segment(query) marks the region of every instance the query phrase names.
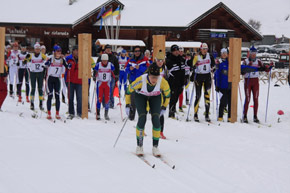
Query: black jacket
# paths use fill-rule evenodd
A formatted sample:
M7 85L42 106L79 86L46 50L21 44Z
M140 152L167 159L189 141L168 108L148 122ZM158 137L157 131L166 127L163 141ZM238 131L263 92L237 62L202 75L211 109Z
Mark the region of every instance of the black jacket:
M166 64L168 72L168 77L169 75L168 81L170 85L171 89L173 87L182 87L184 86L185 74L185 68L184 70L185 65L185 61L183 57L178 55L179 56L175 56L170 53L167 57L166 60Z

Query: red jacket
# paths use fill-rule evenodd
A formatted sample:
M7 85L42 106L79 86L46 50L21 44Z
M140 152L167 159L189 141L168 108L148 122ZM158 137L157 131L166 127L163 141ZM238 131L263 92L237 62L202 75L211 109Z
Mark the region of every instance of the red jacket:
M66 70L66 82L70 82L76 84L82 84L82 79L79 79L78 76L78 71L79 73L78 67L79 63L78 65L78 60L76 59L71 55L70 55L66 57L66 60L68 64L71 64L71 68L68 70Z

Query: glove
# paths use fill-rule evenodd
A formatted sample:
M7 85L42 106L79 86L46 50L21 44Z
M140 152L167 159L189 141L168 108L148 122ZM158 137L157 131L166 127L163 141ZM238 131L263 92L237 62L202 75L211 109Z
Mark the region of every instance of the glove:
M215 88L216 92L220 92L220 88L216 86Z
M160 117L164 115L166 111L166 107L162 106L161 109L160 113Z
M68 65L68 69L71 69L72 65L70 62Z
M27 54L26 57L26 59L29 59L30 58L30 54Z
M130 112L130 105L128 103L126 106L126 110L125 108L127 116L129 116Z
M96 81L96 77L94 75L93 80L95 83Z

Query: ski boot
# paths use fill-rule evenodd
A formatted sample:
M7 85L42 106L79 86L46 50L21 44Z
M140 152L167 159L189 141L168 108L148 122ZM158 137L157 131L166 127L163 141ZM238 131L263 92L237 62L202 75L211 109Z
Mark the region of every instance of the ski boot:
M20 95L18 98L18 102L21 103L22 101L22 99Z
M231 122L231 118L228 118L227 122Z
M210 119L208 114L206 114L205 117L205 121L207 122L211 122L211 119Z
M199 119L197 114L194 114L194 120L195 122L199 122Z
M169 118L175 119L175 113L173 111L169 111Z
M247 116L244 116L242 120L243 123L248 123L248 121Z
M30 96L26 96L26 102L29 103L30 102L29 97Z
M153 146L152 150L153 156L157 157L161 157L161 154L158 148L158 146Z
M143 156L144 154L143 147L141 146L137 146L136 151L136 155L139 156Z
M41 100L40 99L39 107L41 111L44 111L43 105L43 101Z
M182 107L179 107L179 112L184 112Z
M35 110L34 106L34 102L31 101L30 108L33 112Z
M110 120L109 116L108 115L108 110L105 110L105 115L104 113L105 120Z
M96 118L96 120L100 120L100 109L97 109Z
M48 111L47 114L47 119L50 120L52 119L51 115L51 111Z
M55 115L56 119L60 120L58 119L62 119L61 118L59 114L59 111L56 111L56 117Z
M164 132L160 132L160 138L162 139L166 139L166 138L163 133Z
M218 120L219 122L223 122L223 118L221 117L219 117Z
M255 115L253 120L254 122L259 124L260 122L256 115Z
M69 114L67 118L68 119L72 120L74 117L74 115L70 114Z

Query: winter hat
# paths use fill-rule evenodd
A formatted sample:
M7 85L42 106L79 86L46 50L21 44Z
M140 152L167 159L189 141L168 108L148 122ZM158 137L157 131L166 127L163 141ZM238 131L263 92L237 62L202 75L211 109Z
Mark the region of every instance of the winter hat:
M171 46L171 52L176 51L180 50L179 49L179 47L175 44Z
M179 47L179 51L182 51L183 53L184 49L183 47Z
M158 76L160 75L160 68L156 65L158 64L154 63L150 65L148 69L149 75Z
M61 51L62 50L60 46L56 45L53 47L54 52L55 51Z
M161 51L159 51L156 56L156 60L164 60L165 58L165 56L163 52Z
M108 54L102 54L101 57L102 62L103 60L107 60L108 62Z
M11 48L11 45L7 45L6 48L7 49Z
M105 50L109 48L112 49L112 46L108 44L104 46L106 47L104 48Z
M122 54L126 54L127 53L125 49L124 48L121 52Z
M34 49L40 49L41 47L39 43L37 41L34 46Z
M144 54L148 54L146 53L150 54L150 51L148 50L146 50Z
M46 49L45 45L42 45L41 47L41 51L43 49Z
M200 49L208 49L208 45L206 43L202 43L200 47Z
M250 52L253 53L257 52L257 50L253 45L250 49Z
M220 54L227 53L228 53L228 50L226 48L222 48L220 52L222 53Z

